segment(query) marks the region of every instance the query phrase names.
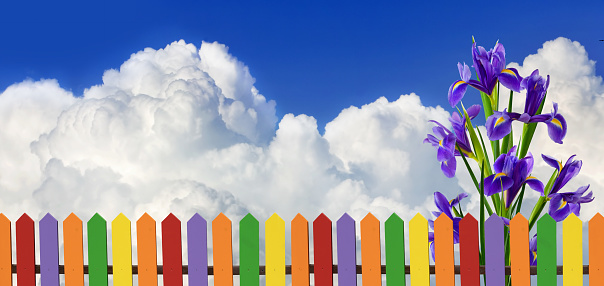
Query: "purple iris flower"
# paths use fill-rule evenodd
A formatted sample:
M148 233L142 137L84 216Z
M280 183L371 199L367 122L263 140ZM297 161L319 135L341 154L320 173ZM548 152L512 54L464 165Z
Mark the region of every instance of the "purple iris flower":
M431 119L430 121L438 125L432 128L434 135L430 134L427 135L423 142L428 143L437 148L437 159L441 164L441 169L446 177L450 178L454 176L456 171L456 161L455 156L459 156L461 155L456 148L456 144L458 145L466 157L473 157L470 141L469 141L465 127L466 121L465 117L462 119L460 115L454 112L449 121L451 122L454 132L452 132L440 123ZM466 110L466 111L471 120L478 115L481 107L478 105L474 105Z
M509 208L522 186L526 183L534 190L543 194L543 183L536 178L529 175L532 172L534 160L530 152L525 158L519 159L514 155L516 151L516 145L506 154L503 154L498 157L494 164L495 174L491 175L484 179L484 189L485 195L490 196L497 193L503 192L506 204L506 208Z
M437 219L444 212L453 222L453 238L454 244L459 243L459 221L463 218L457 217L453 217L452 209L459 204L462 199L469 195L466 193L461 193L455 198L449 201L441 192L434 192L434 198L435 204L439 211L433 211L432 213ZM431 255L434 261L434 232L429 232L429 243ZM434 229L434 220L428 220L429 225L432 230Z
M576 214L578 217L580 210L580 204L590 202L594 199L593 194L591 191L583 197L583 194L588 190L589 185L580 187L577 191L561 193L559 191L563 187L573 178L577 176L582 166L582 160L574 160L575 155L572 155L562 167L562 161L559 161L549 156L542 154L542 157L547 164L557 169L558 175L554 181L552 188L548 196L550 200L549 214L558 222L564 220L571 212Z
M523 79L521 83L521 87L527 90L527 94L525 102L524 113L519 120L524 122L528 122L532 116L536 115L537 112L546 94L550 79L549 74L546 79L539 75L539 70L536 68L530 76Z
M530 264L532 266L536 266L537 264L537 234L536 234L530 239L529 244Z
M563 221L571 212L578 216L580 212L580 203L588 203L594 200L593 194L591 191L585 195L583 194L589 189L589 185L580 187L577 191L573 192L559 193L555 193L550 195L551 201L550 199L549 213L552 218L558 222Z
M453 108L459 102L465 94L468 85L469 85L491 96L495 86L498 81L506 87L519 93L522 89L521 84L522 79L515 68L505 69L505 50L502 44L497 43L492 50L487 51L481 46L476 47L476 43L473 43L472 50L473 66L477 73L479 80L470 79L471 73L469 67L465 64L458 63L458 68L461 79L453 83L449 89L448 96L449 102Z

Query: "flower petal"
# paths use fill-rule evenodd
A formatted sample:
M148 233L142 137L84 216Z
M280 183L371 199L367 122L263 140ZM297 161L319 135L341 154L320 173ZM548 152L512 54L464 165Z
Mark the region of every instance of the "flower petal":
M546 123L548 127L548 134L551 139L555 142L559 144L563 144L562 140L563 140L567 132L567 126L566 122L564 118L561 114L555 114L551 119L550 121Z
M520 92L522 89L520 84L522 80L522 78L519 74L517 70L514 68L511 68L507 69L503 69L499 75L498 78L501 84L509 89L514 91L515 92Z
M451 106L451 107L455 107L461 100L464 96L466 92L468 84L468 83L462 80L458 80L451 85L448 92L448 100Z
M487 119L486 123L487 135L489 139L493 141L502 139L511 132L512 126L511 127L512 121L508 115L504 112L496 112Z
M550 156L542 154L542 157L545 162L552 167L556 168L559 172L562 167L561 162L557 160Z
M446 177L451 178L455 176L456 168L456 161L455 156L453 156L447 160L442 162L441 166L441 170L442 170Z

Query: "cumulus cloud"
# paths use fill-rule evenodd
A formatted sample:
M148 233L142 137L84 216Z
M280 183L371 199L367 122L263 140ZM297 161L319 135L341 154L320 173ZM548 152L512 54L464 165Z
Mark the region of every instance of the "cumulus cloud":
M463 189L474 194L469 178L460 171L457 179L447 179L441 173L434 148L421 142L433 125L427 121L433 119L445 123L450 113L441 108L424 106L416 94L402 95L392 102L383 97L363 106L346 108L326 126L322 136L313 116L288 114L278 120L275 114L276 104L258 92L247 66L228 53L228 48L218 43L202 43L200 48L179 40L158 50L148 48L134 54L117 69L105 71L102 85L89 87L80 98L63 89L54 80L26 81L9 86L0 96L0 136L3 146L0 150L0 189L3 193L0 208L13 221L25 211L38 220L48 211L61 220L73 211L86 221L97 211L109 221L122 212L134 221L146 211L159 221L172 211L184 221L197 212L210 221L221 211L236 222L250 211L262 222L276 211L287 223L299 212L311 221L324 211L334 222L346 211L359 221L370 211L383 221L394 211L407 221L419 211L428 217L434 191L440 191L451 197ZM604 169L602 134L593 131L602 118L604 88L584 48L578 43L562 38L547 43L534 55L528 56L522 65L511 63L525 76L536 67L553 78L547 98L559 103L569 125L569 132L563 146L551 142L543 128L538 129L532 149L564 159L575 152L584 163L582 173L566 190L572 190L580 185L591 184L597 201L584 207L584 213L591 218L602 198L599 192L604 184L597 171ZM537 158L536 173L542 177L548 177L549 168ZM468 208L477 210L477 197L473 196ZM522 106L521 98L514 106Z

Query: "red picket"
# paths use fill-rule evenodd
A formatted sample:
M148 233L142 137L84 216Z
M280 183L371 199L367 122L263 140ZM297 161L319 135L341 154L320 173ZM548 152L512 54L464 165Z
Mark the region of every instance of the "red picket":
M16 222L16 244L17 266L17 286L36 286L35 273L35 247L34 222L27 214L23 214Z
M163 270L164 286L183 286L182 267L181 222L178 218L176 218L171 212L162 222L162 244L163 266Z
M459 222L459 233L460 243L459 247L460 251L460 270L461 286L480 286L479 260L478 221L470 214L466 214L463 219Z
M314 270L315 286L333 286L333 267L332 269L333 262L332 239L332 223L326 215L321 213L313 223L314 262Z

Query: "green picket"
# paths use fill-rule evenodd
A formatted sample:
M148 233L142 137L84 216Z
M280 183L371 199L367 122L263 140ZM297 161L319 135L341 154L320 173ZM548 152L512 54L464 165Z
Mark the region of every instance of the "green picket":
M537 281L538 285L556 285L557 277L557 261L556 246L557 248L556 239L556 221L547 213L537 221L537 230L538 234L537 239Z
M399 285L405 285L406 282L405 277L405 256L404 233L404 222L397 214L393 213L385 222L385 244L386 266L386 283L388 286Z
M240 222L240 285L245 286L259 286L259 222L255 217L248 213Z
M107 254L107 229L106 220L101 217L97 212L87 223L88 247L89 278L89 286L108 286L108 275L107 268L108 263Z

